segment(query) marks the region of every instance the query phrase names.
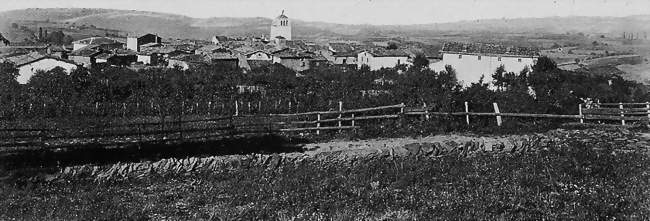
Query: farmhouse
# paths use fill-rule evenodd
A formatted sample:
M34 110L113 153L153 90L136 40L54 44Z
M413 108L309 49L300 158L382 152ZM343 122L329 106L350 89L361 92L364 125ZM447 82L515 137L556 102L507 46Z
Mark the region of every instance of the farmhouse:
M182 70L187 70L194 67L202 66L210 62L209 58L203 55L191 54L181 54L183 55L179 55L172 57L169 58L167 67L170 68L174 68L178 67Z
M491 76L499 66L504 65L506 72L513 72L518 73L526 67L532 68L539 56L539 51L535 49L516 47L510 47L488 44L466 44L453 42L453 43L445 43L440 53L442 54L442 61L436 63L430 64L430 68L435 71L439 71L444 70L445 66L449 65L456 70L456 75L458 80L466 85L476 82L483 76L485 76L484 81L491 82L492 78Z
M69 59L80 65L85 66L83 67L90 68L96 61L96 56L100 54L102 52L90 46L87 46L80 49L74 51L69 55Z
M39 71L49 71L57 67L63 68L68 74L78 67L74 62L73 62L54 57L49 56L45 56L37 53L29 53L31 54L22 55L6 58L5 60L10 62L16 65L16 67L19 71L19 77L18 75L17 80L20 84L24 84L28 83L32 76Z
M162 38L157 35L153 34L146 34L139 37L127 37L127 48L134 51L139 52L141 48L140 47L144 45L153 43L155 44L159 44L162 42Z
M365 50L358 54L357 59L357 65L360 69L363 65L367 65L371 70L378 70L382 68L391 68L403 64L408 64L408 54L401 50L381 50L378 49L374 50Z
M313 53L305 51L296 50L296 49L287 48L272 53L272 63L278 63L288 68L298 72L307 70L314 66L320 66L322 63L327 61L326 59Z
M329 43L328 52L322 54L328 58L328 60L334 64L343 65L357 65L357 58L358 54L353 46L349 44L343 43Z

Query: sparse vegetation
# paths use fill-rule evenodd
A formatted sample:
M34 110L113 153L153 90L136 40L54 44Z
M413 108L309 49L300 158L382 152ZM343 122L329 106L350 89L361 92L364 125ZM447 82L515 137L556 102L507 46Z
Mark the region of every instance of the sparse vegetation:
M645 172L650 169L650 158L643 152L621 152L609 143L584 143L577 141L586 137L573 137L539 152L499 155L481 154L470 157L455 155L433 158L359 158L353 163L342 161L319 162L309 158L300 161L297 166L285 166L272 170L261 168L235 168L219 172L179 175L152 175L146 178L98 184L92 181L74 181L58 183L29 183L2 186L0 193L0 219L108 219L113 220L132 219L241 219L246 220L269 219L349 219L366 218L382 220L442 219L447 220L480 218L518 220L537 219L624 220L644 220L650 218L649 199L650 176Z

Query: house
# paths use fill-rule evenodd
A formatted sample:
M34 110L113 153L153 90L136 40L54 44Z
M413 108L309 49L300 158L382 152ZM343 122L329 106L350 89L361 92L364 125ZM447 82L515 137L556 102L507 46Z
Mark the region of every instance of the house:
M67 57L71 60L78 64L87 68L90 68L94 63L95 65L95 57L101 53L101 51L92 46L87 46L80 49L74 51Z
M271 56L268 52L260 50L256 50L248 53L246 55L247 60L259 60L268 61L272 60Z
M188 70L188 69L208 64L211 61L207 57L203 55L191 54L181 54L183 55L178 55L173 57L169 57L167 67L170 68L174 68L178 67L182 70Z
M311 61L315 59L316 55L314 53L288 48L287 48L271 53L272 57L272 63L278 63L288 68L298 72L304 71L310 69L312 63ZM319 65L322 60L328 61L321 56L316 60Z
M390 50L377 49L373 50L365 50L357 54L357 67L360 68L364 65L366 65L372 70L378 70L382 68L392 68L398 65L409 64L408 58L408 54L401 50Z
M105 37L90 37L92 38L80 39L82 40L73 41L73 51L75 51L90 45L118 45L122 48L124 46L124 42L120 39L111 38Z
M176 56L184 54L189 54L185 52L178 50L174 47L170 46L166 46L158 45L160 46L148 47L141 47L141 51L137 53L137 62L147 65L158 65L166 61L167 58Z
M131 50L138 52L140 51L140 47L143 45L150 44L159 44L162 42L162 38L160 37L156 34L146 34L139 37L127 37L127 42L126 47Z
M467 44L454 42L450 42L444 44L440 52L442 55L442 61L436 63L430 64L430 68L435 71L439 71L444 70L445 66L448 65L455 69L457 79L461 82L466 85L476 82L484 75L484 82L492 82L492 75L499 66L503 65L507 73L508 72L518 73L527 67L530 68L536 63L540 53L537 49L518 47L512 47L490 44L477 44L479 43Z
M344 65L357 65L357 58L358 54L355 50L354 46L344 43L329 43L328 48L329 53L325 55L333 64Z
M225 36L220 36L216 35L218 36L214 36L211 38L211 42L216 45L219 44L223 44L231 40L229 37Z
M238 57L231 52L227 51L229 52L219 52L205 55L207 60L208 58L209 62L209 63L223 67L229 69L236 69L240 67Z
M32 53L23 55L6 58L6 60L16 65L19 75L16 80L21 84L27 84L33 75L40 71L49 71L55 68L59 67L63 69L68 73L72 73L71 72L78 67L74 62L54 57L42 55L37 53Z

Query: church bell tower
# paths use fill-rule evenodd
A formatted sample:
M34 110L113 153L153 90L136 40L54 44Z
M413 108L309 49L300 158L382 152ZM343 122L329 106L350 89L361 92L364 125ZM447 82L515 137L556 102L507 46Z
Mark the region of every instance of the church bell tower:
M280 39L291 40L292 38L291 27L291 23L289 19L285 14L284 16L284 10L283 10L281 15L280 15L273 20L271 28L270 37L272 39Z

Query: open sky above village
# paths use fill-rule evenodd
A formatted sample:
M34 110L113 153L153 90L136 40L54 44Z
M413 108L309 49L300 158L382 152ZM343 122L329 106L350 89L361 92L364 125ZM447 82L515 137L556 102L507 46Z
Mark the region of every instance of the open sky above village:
M189 1L171 0L62 0L3 0L2 10L8 10L30 8L104 8L162 12L185 15L198 18L217 17L276 17L283 9L291 18L309 21L318 21L349 24L363 24L388 25L437 23L467 20L498 18L545 17L558 16L624 16L646 14L650 14L650 1L646 0L491 0L413 0L406 1L390 0L211 0L193 0Z

